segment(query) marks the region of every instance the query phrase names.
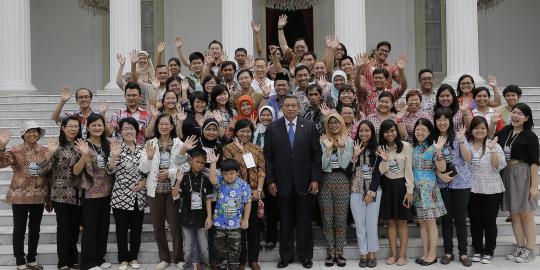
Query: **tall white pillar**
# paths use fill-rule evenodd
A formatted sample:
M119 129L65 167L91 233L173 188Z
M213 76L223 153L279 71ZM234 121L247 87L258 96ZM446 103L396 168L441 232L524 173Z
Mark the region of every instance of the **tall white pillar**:
M343 44L345 44L347 49L348 55L355 56L355 55L366 51L366 28L365 5L365 0L335 0L334 5L335 33Z
M115 79L119 65L116 59L116 53L122 53L126 58L126 63L124 72L129 71L130 67L129 52L134 49L141 49L141 3L137 0L115 0L110 2L110 11L109 16L110 28L110 32L109 36L110 40L110 50L109 54L110 66L110 75L109 82L105 87L106 90L118 89Z
M222 38L223 48L227 55L229 60L233 60L234 52L237 48L244 48L249 52L247 53L255 56L253 42L253 33L250 24L253 19L252 0L237 0L233 1L227 0L222 0Z
M30 21L30 4L29 0L2 0L0 3L0 91L35 91L36 89L31 80L31 54Z
M478 26L477 1L465 0L453 0L451 1L446 1L446 16L447 48L447 76L443 82L451 85L456 86L459 77L464 74L469 74L473 77L477 86L485 84L485 80L479 75L479 60L478 37Z

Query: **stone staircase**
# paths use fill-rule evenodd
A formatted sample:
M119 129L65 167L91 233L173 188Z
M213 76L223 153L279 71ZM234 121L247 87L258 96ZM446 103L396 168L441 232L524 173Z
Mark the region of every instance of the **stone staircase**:
M42 95L37 92L32 95L0 94L0 129L8 129L11 133L10 146L22 143L18 130L24 121L37 120L47 131L46 137L59 135L59 127L49 118L59 99L58 95ZM12 215L11 206L3 201L11 180L12 172L10 168L0 169L0 265L15 265L12 247ZM39 262L42 264L53 265L57 264L56 241L56 228L55 213L44 213L41 229L40 243L38 249ZM142 263L149 264L158 263L157 246L154 241L150 216L148 208L145 213L142 237L142 244L138 259ZM498 229L497 247L495 251L495 256L504 256L513 250L515 241L512 231L511 223L505 221L507 213L502 212L497 219ZM532 88L523 88L524 94L521 100L533 108L536 128L535 132L540 135L540 87ZM97 102L102 99L109 102L108 118L116 109L123 108L123 99L122 92L99 91L94 97L93 108L97 108ZM413 258L419 256L422 252L419 229L415 224L409 224L409 238L408 257ZM358 252L354 224L347 229L347 244L344 251L346 259L358 259ZM324 260L326 255L321 228L314 224L313 231L315 241L314 260ZM117 252L114 220L111 213L111 225L109 231L107 261L117 263ZM389 247L384 226L379 226L379 236L380 249L378 253L378 258L384 258L389 255ZM279 257L278 248L270 251L262 249L260 255L260 261L278 261ZM65 105L64 110L75 110L77 106L73 98ZM535 219L538 232L540 232L540 208L535 213ZM443 253L441 230L439 231L438 255ZM536 245L535 253L539 254L540 243ZM46 139L42 139L39 143L46 144ZM540 242L540 234L537 237L537 244Z

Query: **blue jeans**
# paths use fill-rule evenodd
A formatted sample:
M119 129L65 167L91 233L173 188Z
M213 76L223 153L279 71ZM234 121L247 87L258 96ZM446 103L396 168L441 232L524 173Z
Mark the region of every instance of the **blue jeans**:
M197 257L199 258L199 262L203 270L210 269L208 248L208 244L207 231L203 228L191 228L182 226L183 246L184 259L185 263L184 264L183 269L187 270L191 270L194 268L193 265L194 257L197 254L194 254L194 250L199 250L200 252ZM198 247L198 249L195 248Z
M382 192L379 188L375 201L366 206L363 200L363 192L353 192L350 196L350 205L356 228L356 233L360 255L365 255L369 252L375 252L379 250L378 235L378 223L379 209Z

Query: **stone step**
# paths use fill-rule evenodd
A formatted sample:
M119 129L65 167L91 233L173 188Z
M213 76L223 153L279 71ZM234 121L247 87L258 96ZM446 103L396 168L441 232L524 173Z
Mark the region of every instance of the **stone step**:
M38 255L40 263L46 265L55 265L57 262L57 248L56 244L42 244L38 246ZM138 261L145 264L153 264L158 263L157 244L148 242L141 244ZM495 257L500 257L505 256L515 250L515 238L512 236L502 236L497 238L497 246L495 250ZM422 255L422 244L420 238L413 238L408 241L407 256L410 259L408 264L413 264L413 259ZM0 265L15 265L15 261L11 245L0 245ZM272 250L261 250L259 257L260 262L279 262L279 242L277 247ZM358 260L358 248L356 242L349 241L344 248L344 257L349 260ZM384 260L390 253L388 242L386 239L379 239L380 248L377 254L380 266L384 264ZM326 249L323 243L316 242L314 247L313 260L318 261L324 260L326 256ZM109 262L117 262L117 246L114 242L107 244L107 254L105 258ZM442 244L442 238L439 237L437 245L437 255L441 257L444 251ZM540 244L537 244L534 252L538 254ZM300 266L295 264L294 267L299 266L292 269L301 269ZM540 241L540 236L537 236L537 243ZM496 258L496 260L504 260L504 258ZM169 242L169 247L172 248L172 243ZM472 242L469 237L468 243ZM170 269L176 269L171 266Z
M3 93L0 96L0 104L14 103L25 102L37 102L35 103L44 102L53 102L57 103L60 99L60 95L53 95L29 93L23 94L19 93L15 93L10 95ZM119 90L115 91L98 91L94 91L93 101L105 100L110 101L114 101L119 102L124 100L123 92ZM67 102L75 102L75 90L73 90L71 99Z
M50 119L52 113L54 109L54 106L49 108L47 107L41 107L33 109L25 109L21 108L9 109L5 109L2 107L0 107L0 114L4 118L12 118L16 117L27 118L32 118L34 117L38 119ZM114 103L109 106L109 110L106 115L110 118L110 117L114 111L124 107L124 105L120 103ZM97 106L96 109L97 111Z
M26 100L28 101L24 101L13 103L8 102L6 103L0 103L0 107L4 110L12 109L19 110L25 109L44 108L49 108L53 110L59 102L57 101L36 102L31 100ZM74 99L69 101L63 107L64 110L77 110L79 107ZM125 101L124 99L118 100L107 100L110 107L113 106L120 107L124 105ZM97 110L98 106L98 100L94 100L91 105L91 107Z

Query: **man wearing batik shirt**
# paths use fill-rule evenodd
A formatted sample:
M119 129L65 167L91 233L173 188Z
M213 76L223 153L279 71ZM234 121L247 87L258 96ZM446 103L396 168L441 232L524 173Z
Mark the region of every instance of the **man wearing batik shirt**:
M404 93L407 87L407 82L404 70L408 60L406 56L401 57L395 62L398 69L398 73L399 85L394 88L387 88L387 82L389 75L388 71L384 68L378 68L373 71L373 79L374 85L370 85L366 78L360 74L360 67L365 64L366 58L364 54L363 60L357 62L357 71L356 71L354 83L357 89L357 97L358 101L361 106L362 112L368 115L371 113L376 112L376 108L379 94L384 91L392 93L394 100L398 100Z
M290 91L290 86L289 77L286 73L280 72L276 74L274 83L275 95L263 96L259 108L263 106L267 105L273 108L275 112L276 120L283 117L282 105L285 97Z
M418 79L419 79L421 95L422 95L421 101L421 110L427 112L433 112L433 109L436 103L436 95L433 89L433 72L429 69L422 69L418 74Z
M290 94L296 96L300 105L300 108L302 108L309 105L309 101L307 97L306 92L307 88L310 83L310 73L308 67L304 66L305 65L301 65L295 68L295 78L296 86L291 90Z
M141 98L141 89L139 85L134 83L128 83L125 88L125 96L126 109L120 109L114 113L111 118L111 123L117 137L120 137L121 132L119 128L119 124L120 120L127 117L131 117L138 121L139 127L139 131L137 135L137 144L140 145L145 143L145 132L149 118L148 112L139 107L139 103Z
M389 75L386 81L386 88L392 88L392 79L399 83L399 72L397 67L387 62L388 56L391 50L391 44L387 41L382 41L377 44L374 56L367 64L362 67L360 71L362 75L366 78L369 85L374 86L375 82L374 83L373 73L374 69L383 68L387 70Z

